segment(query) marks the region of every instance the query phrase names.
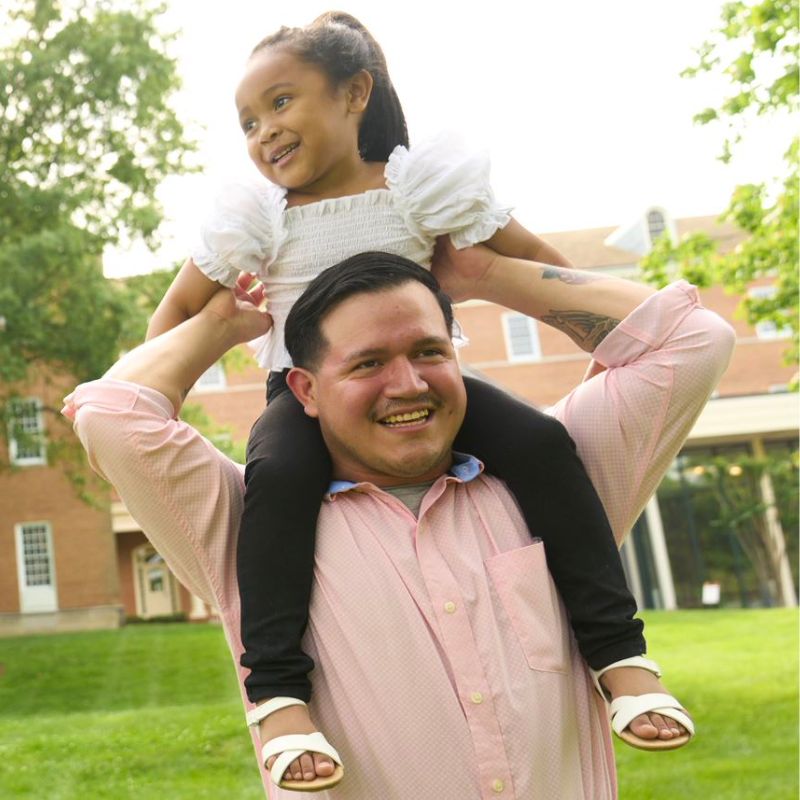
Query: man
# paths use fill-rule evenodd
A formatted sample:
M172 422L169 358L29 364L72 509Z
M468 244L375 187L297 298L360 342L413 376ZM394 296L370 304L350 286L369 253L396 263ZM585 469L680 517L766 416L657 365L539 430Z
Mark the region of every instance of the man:
M523 798L527 800L606 800L617 793L606 712L571 641L540 545L532 544L510 493L473 460L453 454L450 447L464 411L464 394L446 320L447 309L413 274L396 286L381 285L381 254L361 255L361 283L326 307L324 300L292 336L299 349L310 329L311 357L288 380L309 414L318 417L333 460L335 480L320 516L309 628L304 646L315 660L313 716L349 766L344 781L327 796L344 800ZM500 257L480 248L458 253L447 247L438 253L437 270L444 287L457 297L483 297L557 325L588 349L606 370L572 391L554 410L572 435L605 506L616 537L625 535L676 453L726 365L734 338L728 325L699 305L695 290L682 282L657 293L635 283ZM264 332L270 323L264 314L221 293L196 317L129 354L100 381L78 387L68 402L93 466L110 480L174 572L192 591L218 606L235 661L241 653L235 568L235 534L242 506L242 472L173 415L186 388L229 347ZM419 504L385 487L425 483ZM349 269L346 263L331 269L333 283ZM273 797L293 797L272 787Z

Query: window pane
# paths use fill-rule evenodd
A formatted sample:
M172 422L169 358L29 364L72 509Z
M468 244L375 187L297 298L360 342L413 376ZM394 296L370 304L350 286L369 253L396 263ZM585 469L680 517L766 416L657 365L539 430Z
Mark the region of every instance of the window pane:
M26 525L22 529L23 566L26 586L47 586L52 585L51 563L49 554L47 526L42 525Z
M540 349L535 322L525 315L509 315L504 318L508 340L509 354L510 358L525 357L540 357Z
M11 400L9 411L9 427L12 461L16 463L27 461L40 461L44 459L44 444L42 440L43 430L40 401L35 398Z

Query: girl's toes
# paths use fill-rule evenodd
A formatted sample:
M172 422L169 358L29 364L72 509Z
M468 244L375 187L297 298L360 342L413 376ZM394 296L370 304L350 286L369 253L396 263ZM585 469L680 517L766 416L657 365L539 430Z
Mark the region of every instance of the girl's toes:
M657 715L642 714L632 720L629 726L631 733L643 739L652 739L659 738L660 734L658 727L654 724L653 717L661 718Z
M308 781L313 780L317 775L315 768L315 763L314 759L310 753L304 753L299 760L302 779Z
M322 777L329 777L334 773L335 766L331 759L326 756L319 754L314 754L314 766L316 771L316 775Z
M658 731L658 738L663 739L669 739L673 738L679 734L679 732L674 721L658 714L651 714L650 717L652 723Z
M285 778L292 780L302 780L303 776L302 769L300 763L300 759L292 761L286 771Z

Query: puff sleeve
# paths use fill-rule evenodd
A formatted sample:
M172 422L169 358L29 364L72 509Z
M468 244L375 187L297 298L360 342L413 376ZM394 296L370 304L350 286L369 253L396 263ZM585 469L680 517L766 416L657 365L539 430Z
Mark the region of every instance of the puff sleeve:
M490 166L488 155L484 152L469 152L458 138L451 134L441 134L436 137L421 142L408 149L399 145L390 155L385 172L387 186L395 196L395 201L412 233L423 241L448 233L458 249L488 240L495 232L509 224L511 209L499 205L495 199L489 182Z
M198 242L192 251L192 260L205 275L227 287L233 287L240 272L244 271L263 276L274 261L286 236L282 215L286 204L284 189L270 184L259 185L240 183L225 186L215 200L211 213L202 226Z

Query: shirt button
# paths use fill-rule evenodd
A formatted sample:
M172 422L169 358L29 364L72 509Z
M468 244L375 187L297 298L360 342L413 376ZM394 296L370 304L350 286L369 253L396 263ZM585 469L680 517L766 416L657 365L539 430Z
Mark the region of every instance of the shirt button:
M491 787L494 793L499 793L503 792L504 788L504 782L499 779L495 779L492 783Z
M473 704L481 704L483 701L483 695L479 692L471 692L470 699Z
M444 603L444 611L449 614L453 614L456 609L456 605L453 601L448 601Z

